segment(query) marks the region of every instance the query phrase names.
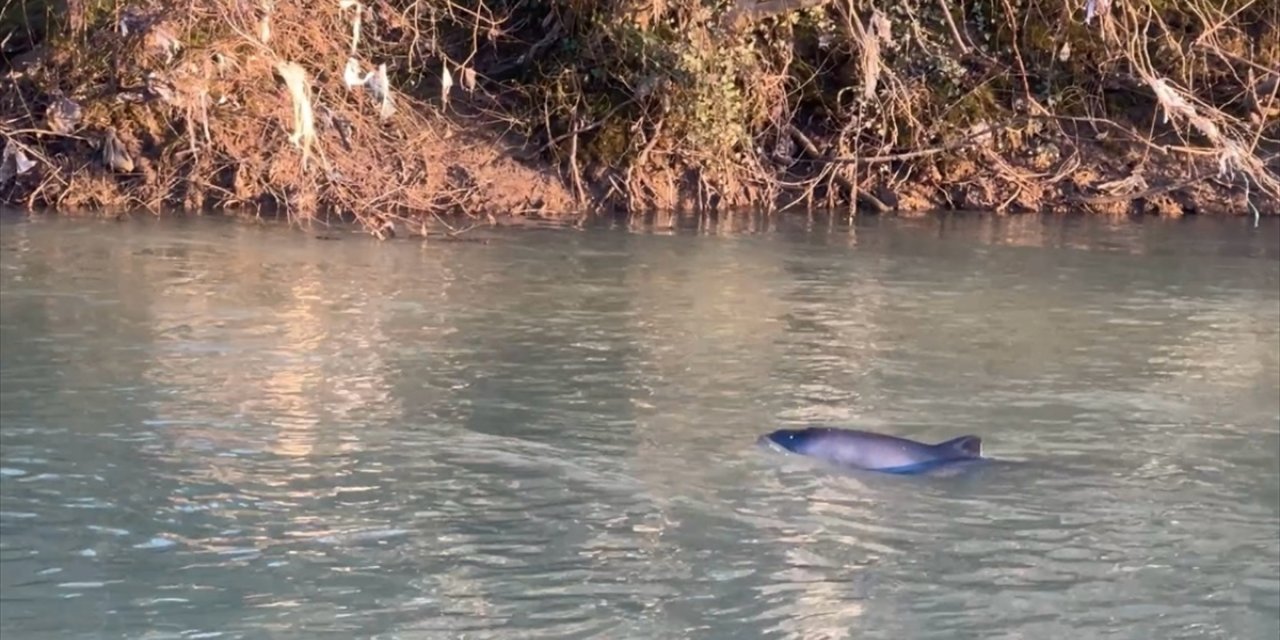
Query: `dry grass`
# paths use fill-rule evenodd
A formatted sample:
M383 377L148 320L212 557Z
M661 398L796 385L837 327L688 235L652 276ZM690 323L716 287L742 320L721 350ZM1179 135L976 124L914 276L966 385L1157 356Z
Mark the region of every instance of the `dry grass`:
M373 231L386 230L393 221L415 227L425 217L460 211L473 216L487 214L476 194L488 186L468 173L477 166L496 162L533 197L518 198L512 188L499 190L510 197L492 199L505 208L563 206L547 188L553 202L537 202L538 173L502 157L504 151L492 140L476 135L441 113L441 101L396 90L409 77L421 77L421 59L412 43L424 35L404 29L408 18L382 4L379 11L346 2L250 4L218 0L203 0L180 12L132 3L82 5L67 26L34 63L10 74L1 107L6 127L2 135L22 146L42 169L6 188L9 201L68 208L189 206L279 210L302 220L327 214L352 215ZM109 131L117 133L133 170L111 170L101 149ZM50 118L59 93L82 107L79 121L62 128ZM347 82L348 66L365 82ZM388 60L398 73L388 81Z
M799 0L607 1L407 0L287 2L198 0L180 12L159 10L173 3L79 0L55 27L38 63L9 74L0 104L5 136L40 167L1 189L6 200L30 205L279 207L303 219L329 210L354 215L375 231L452 211L480 217L498 210L567 210L591 206L627 210L854 206L881 210L950 207L1019 211L1084 206L1102 210L1277 212L1280 195L1276 158L1280 148L1280 5L1260 0L965 0ZM100 157L107 130L114 130L135 165L130 172L110 171ZM61 133L47 117L60 92L84 108L79 124ZM129 9L166 19L119 29ZM551 166L555 175L534 170L526 160Z

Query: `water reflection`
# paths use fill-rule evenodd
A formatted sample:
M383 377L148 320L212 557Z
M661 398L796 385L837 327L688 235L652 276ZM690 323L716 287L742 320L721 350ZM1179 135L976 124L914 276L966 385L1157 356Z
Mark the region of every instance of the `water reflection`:
M352 292L321 264L289 260L289 255L271 251L268 246L235 243L236 253L227 257L227 272L214 277L207 272L158 297L154 313L159 324L182 328L155 341L159 354L146 374L154 386L166 390L152 405L161 420L180 420L193 406L216 411L225 420L276 431L268 451L276 455L305 458L314 454L357 453L360 449L359 432L316 434L316 425L323 421L354 423L388 420L400 411L382 374L387 368L377 347L387 342L382 330L388 310L383 301L395 295L393 286L367 286ZM143 265L184 274L195 269L184 262L170 266L153 259L143 259ZM231 300L260 300L259 305L243 306L228 314ZM220 428L223 435L234 438L238 429ZM180 427L171 431L179 438L183 432Z
M324 242L286 231L213 224L136 227L18 224L0 231L0 416L0 601L3 630L28 635L214 633L247 637L278 629L302 634L503 637L955 637L1141 629L1167 636L1189 627L1229 637L1275 635L1280 605L1280 499L1276 391L1280 386L1280 255L1273 237L1230 227L1000 218L742 219L661 235L576 231L494 235L489 244ZM834 472L759 450L754 437L782 423L853 423L930 440L979 432L993 455L1016 463L949 479L913 481ZM69 598L81 605L74 620L56 614Z

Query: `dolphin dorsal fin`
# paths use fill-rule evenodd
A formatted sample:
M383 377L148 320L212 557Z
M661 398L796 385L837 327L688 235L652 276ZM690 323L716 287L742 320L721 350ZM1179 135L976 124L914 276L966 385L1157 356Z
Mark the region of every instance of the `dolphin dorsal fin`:
M980 437L971 435L965 435L934 445L939 449L946 450L957 453L966 457L981 457L982 453L982 441Z

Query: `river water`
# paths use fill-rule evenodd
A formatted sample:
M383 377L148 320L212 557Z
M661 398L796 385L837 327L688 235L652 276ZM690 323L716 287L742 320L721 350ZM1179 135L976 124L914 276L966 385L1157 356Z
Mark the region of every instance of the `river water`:
M1187 638L1274 639L1280 632L1280 221L952 217L924 219L865 218L833 229L799 220L730 232L635 233L617 229L491 231L471 242L387 242L212 220L116 222L6 219L0 237L0 636L14 638ZM844 472L758 447L755 438L770 429L805 424L856 426L935 442L969 432L981 436L991 463L948 476L912 477Z

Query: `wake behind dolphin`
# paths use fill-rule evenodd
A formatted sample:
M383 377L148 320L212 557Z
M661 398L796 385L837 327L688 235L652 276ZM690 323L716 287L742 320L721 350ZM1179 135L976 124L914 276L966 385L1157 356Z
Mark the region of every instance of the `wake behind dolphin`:
M912 474L921 473L948 464L982 459L982 442L978 436L966 435L935 444L927 444L895 436L858 430L824 427L811 427L803 429L781 429L760 437L759 444L773 444L793 453L819 459L842 466L898 474Z

